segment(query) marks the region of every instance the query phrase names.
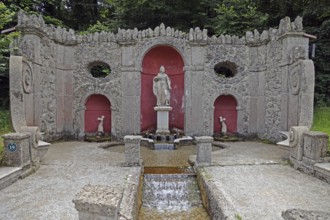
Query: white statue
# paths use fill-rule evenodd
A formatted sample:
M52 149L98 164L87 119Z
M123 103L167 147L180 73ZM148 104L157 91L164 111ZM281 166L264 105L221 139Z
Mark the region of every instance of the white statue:
M165 74L165 70L164 66L160 66L160 71L156 77L154 77L153 82L153 92L154 94L157 98L157 106L169 106L170 104L170 97L171 83L170 79L166 73Z
M226 135L227 133L227 127L226 122L225 124L226 119L220 116L221 127L221 131L223 135Z
M97 134L101 136L104 135L104 128L103 124L104 120L104 115L103 115L100 117L96 119L99 121Z

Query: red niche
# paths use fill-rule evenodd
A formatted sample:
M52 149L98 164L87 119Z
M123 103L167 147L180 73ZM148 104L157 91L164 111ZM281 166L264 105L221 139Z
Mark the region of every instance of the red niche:
M153 92L153 79L158 73L161 65L165 67L165 71L168 75L171 81L171 88L172 86L170 101L170 106L173 108L169 116L169 125L170 129L174 127L184 130L184 108L183 104L184 98L184 63L180 54L173 48L169 46L156 46L146 53L143 59L141 77L141 131L150 130L156 130L157 124L157 115L154 109L157 100Z
M215 101L214 106L214 133L221 133L221 129L220 116L226 118L225 122L227 126L227 129L228 133L236 133L237 131L237 104L236 100L233 96L229 95L223 95L218 97Z
M85 105L86 109L85 110L85 133L96 133L98 129L99 120L98 122L97 118L104 116L104 121L103 127L104 125L104 131L107 135L111 133L111 104L110 102L105 96L101 95L92 95L88 97L88 98Z

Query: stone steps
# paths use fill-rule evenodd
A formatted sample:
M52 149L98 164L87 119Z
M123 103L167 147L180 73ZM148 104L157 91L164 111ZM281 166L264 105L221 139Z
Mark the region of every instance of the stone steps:
M21 167L0 167L0 190L4 189L5 188L15 182L21 177L22 169Z

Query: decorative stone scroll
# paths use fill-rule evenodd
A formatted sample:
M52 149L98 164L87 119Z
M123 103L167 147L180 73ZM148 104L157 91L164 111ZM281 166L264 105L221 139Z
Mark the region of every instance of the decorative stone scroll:
M290 67L289 72L289 91L294 95L298 95L300 90L301 84L301 82L302 68L300 63L297 63Z
M309 131L309 129L305 126L294 126L290 128L289 135L289 145L291 149L290 156L291 154L291 158L301 161L303 156L303 133Z
M29 64L25 63L23 65L22 80L22 84L24 92L28 94L32 92L33 88L33 78L32 69Z

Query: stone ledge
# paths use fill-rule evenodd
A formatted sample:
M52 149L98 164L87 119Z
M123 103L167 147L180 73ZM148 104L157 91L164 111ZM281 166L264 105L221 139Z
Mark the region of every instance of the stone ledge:
M211 219L219 219L236 220L239 213L235 207L233 202L227 194L223 190L218 188L210 177L203 168L201 169L197 169L197 178L198 184L200 189L204 207L206 207Z
M330 184L330 163L316 163L314 166L315 174L318 178L323 179Z
M1 190L9 186L13 183L17 181L21 176L22 168L20 167L0 167L0 190Z

